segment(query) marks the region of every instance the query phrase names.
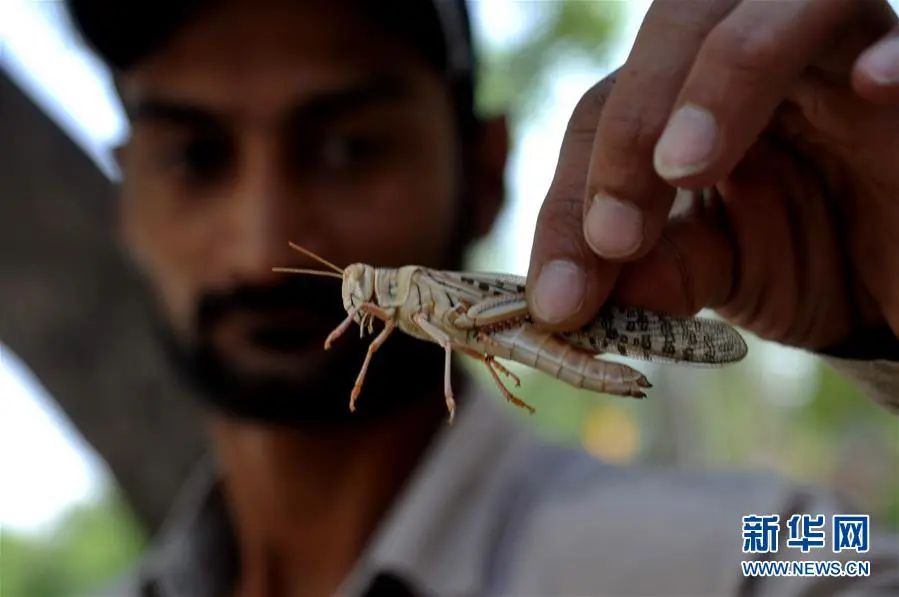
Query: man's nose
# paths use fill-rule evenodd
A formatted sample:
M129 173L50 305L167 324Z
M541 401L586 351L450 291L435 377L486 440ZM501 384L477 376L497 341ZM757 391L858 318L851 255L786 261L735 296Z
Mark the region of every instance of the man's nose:
M315 243L311 236L315 234L314 212L302 195L302 191L291 179L290 175L272 152L257 149L249 156L239 183L233 216L234 244L232 251L235 276L245 283L264 283L274 280L279 274L272 272L272 267L289 265L297 261L297 254L289 248L288 241L304 244Z

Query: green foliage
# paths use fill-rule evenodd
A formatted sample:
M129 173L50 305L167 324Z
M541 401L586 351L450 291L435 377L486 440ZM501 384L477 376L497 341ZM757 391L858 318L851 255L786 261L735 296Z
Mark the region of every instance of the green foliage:
M532 28L520 40L501 48L481 48L480 55L481 60L477 98L479 109L486 113L505 112L510 114L515 122L523 118L545 97L544 84L557 66L567 61L578 60L598 65L608 52L615 28L625 8L624 3L570 1L566 2L537 2L523 3Z
M113 579L135 561L144 546L143 532L130 512L117 495L110 493L97 502L76 508L67 513L49 531L36 535L23 535L4 529L0 533L0 597L49 597L84 594Z

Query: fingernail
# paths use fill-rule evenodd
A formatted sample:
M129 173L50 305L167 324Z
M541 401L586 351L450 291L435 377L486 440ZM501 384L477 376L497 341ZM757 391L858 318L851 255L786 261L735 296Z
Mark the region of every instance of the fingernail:
M882 85L894 85L899 83L899 36L889 39L878 45L861 57L858 66L873 81Z
M588 244L599 256L607 258L618 258L630 256L640 247L643 239L643 217L641 211L632 203L601 194L596 194L584 220L584 235Z
M673 114L655 148L654 159L656 172L663 178L670 179L680 178L694 174L707 166L715 155L718 141L718 127L714 117L707 109L686 103Z
M548 323L555 323L563 320L574 314L580 307L584 300L585 286L585 272L573 262L566 260L554 260L545 264L539 273L534 294L534 305L537 317Z

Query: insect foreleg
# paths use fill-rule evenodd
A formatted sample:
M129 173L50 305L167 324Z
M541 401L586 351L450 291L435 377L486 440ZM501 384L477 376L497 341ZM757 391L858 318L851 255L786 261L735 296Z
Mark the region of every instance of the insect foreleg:
M367 312L366 312L361 315L359 322L359 335L360 339L364 337L367 328L369 334L373 333L373 324L374 316Z
M360 304L359 309L385 321L393 319L395 311L393 308L385 309L374 303L370 302Z
M451 384L451 365L452 345L450 337L442 330L433 324L422 314L417 313L411 317L415 323L436 342L444 348L445 352L445 378L444 389L446 405L449 412L449 422L452 423L454 417L455 405Z
M332 343L345 333L349 326L353 323L354 319L360 308L361 307L355 307L349 311L347 316L327 337L324 343L324 349L326 350L330 349Z
M355 382L351 395L349 408L351 412L355 410L355 402L359 395L372 357L374 353L386 340L394 329L396 324L392 319L388 319L383 330L379 333L369 346L365 359Z
M364 320L366 315L373 316L386 321L394 320L394 309L384 309L374 303L361 303L349 311L346 319L326 337L324 346L326 350L330 348L331 344L344 334L348 328L353 322L358 313L362 313L363 317L360 323L361 332L364 328L366 324ZM371 323L369 320L368 325L371 334Z

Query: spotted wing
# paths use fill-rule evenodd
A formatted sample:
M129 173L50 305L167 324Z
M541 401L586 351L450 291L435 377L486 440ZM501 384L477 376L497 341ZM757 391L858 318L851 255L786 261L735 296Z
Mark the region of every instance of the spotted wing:
M628 357L654 361L713 366L739 361L747 354L747 347L742 337L736 329L722 321L700 317L681 318L639 309L606 306L595 319L577 331L560 335L572 344L589 351L613 353Z
M723 321L700 317L681 318L636 308L628 308L608 305L604 307L596 318L579 330L558 335L575 346L593 352L613 353L628 357L659 362L681 363L699 366L717 366L741 360L747 354L747 346L739 332ZM526 313L524 297L526 278L510 274L462 272L431 270L434 282L451 289L472 305L492 298L517 297Z

